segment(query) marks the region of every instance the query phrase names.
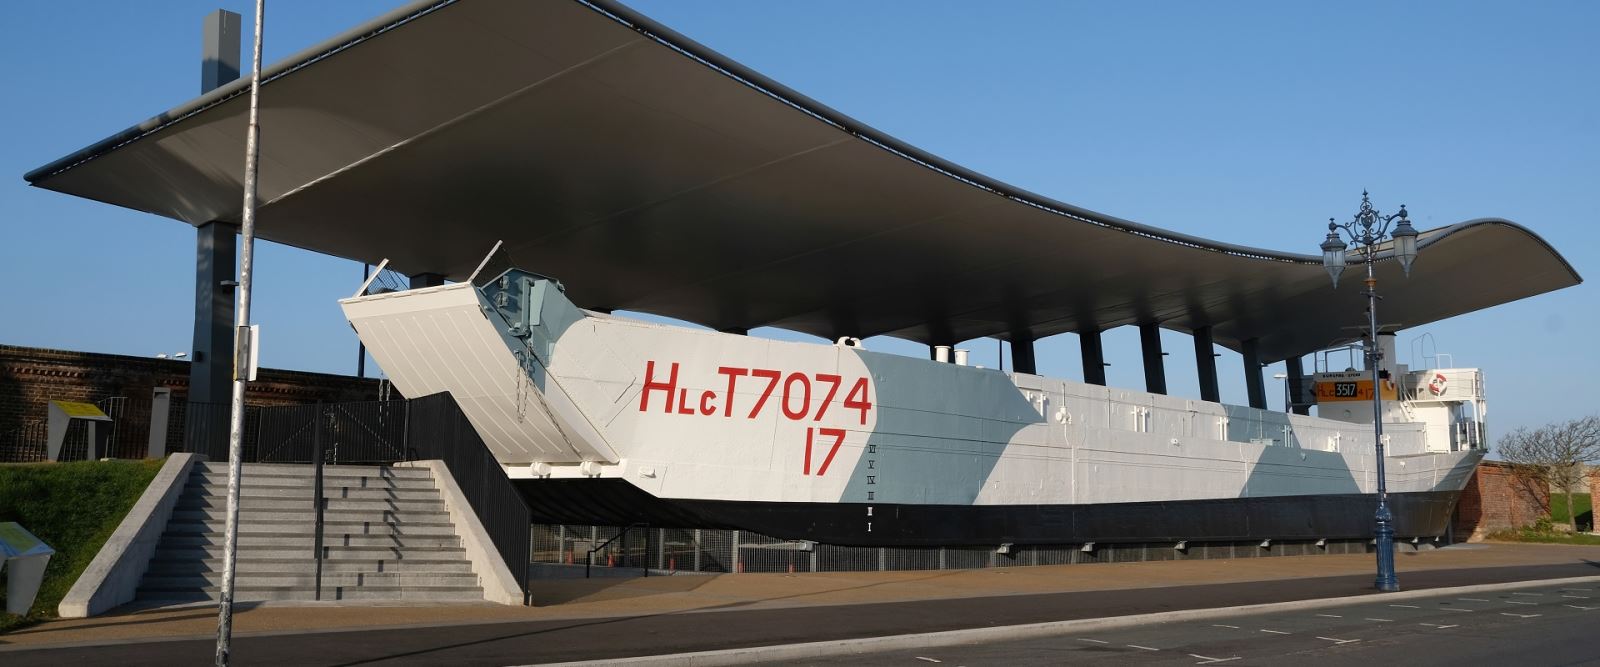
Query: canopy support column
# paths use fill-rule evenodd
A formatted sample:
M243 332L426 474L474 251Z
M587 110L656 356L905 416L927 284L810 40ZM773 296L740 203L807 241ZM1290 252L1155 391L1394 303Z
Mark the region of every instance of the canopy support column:
M1097 330L1078 332L1082 359L1084 383L1106 386L1105 367L1101 337L1101 332Z
M1193 333L1197 369L1201 399L1210 402L1220 402L1220 396L1211 326L1197 327Z
M237 253L237 226L222 222L211 222L197 227L195 312L188 398L190 402L226 404L231 400L234 336L235 276ZM215 429L222 439L228 437L225 429ZM201 448L188 451L207 451Z
M1037 374L1036 362L1033 339L1029 337L1021 337L1013 336L1010 341L1011 352L1014 372L1029 374Z
M1309 414L1309 405L1297 404L1304 390L1303 381L1304 371L1301 357L1296 356L1285 360L1289 396L1287 400L1289 404L1285 409L1304 416Z
M1241 352L1249 406L1258 409L1267 409L1267 403L1258 346L1258 339L1251 338L1241 342Z
M1146 388L1148 392L1165 395L1167 391L1164 364L1164 354L1161 348L1160 332L1159 325L1154 322L1139 324L1140 337Z

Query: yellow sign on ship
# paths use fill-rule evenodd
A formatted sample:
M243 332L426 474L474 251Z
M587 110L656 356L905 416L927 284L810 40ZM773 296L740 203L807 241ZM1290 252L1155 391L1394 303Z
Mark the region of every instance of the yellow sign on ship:
M1318 375L1315 380L1315 396L1318 403L1333 402L1363 401L1370 402L1373 398L1373 383L1369 376L1359 373L1329 373ZM1397 400L1397 389L1392 381L1385 379L1382 383L1382 400Z

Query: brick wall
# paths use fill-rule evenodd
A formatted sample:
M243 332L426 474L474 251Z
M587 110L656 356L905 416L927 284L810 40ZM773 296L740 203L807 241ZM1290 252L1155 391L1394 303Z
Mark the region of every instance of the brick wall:
M1550 498L1548 486L1540 483L1506 463L1488 460L1481 462L1461 494L1454 522L1456 540L1479 541L1491 533L1530 525L1548 514Z
M112 453L119 456L140 456L147 439L150 405L154 387L171 388L173 411L181 411L187 398L189 363L178 360L0 345L0 450L23 440L36 440L47 417L48 401L59 400L107 404L108 400L123 396L120 405L118 441L125 447ZM245 403L254 406L272 406L377 400L379 389L378 380L336 375L260 368L257 381L249 385ZM0 460L25 460L27 456L0 451Z

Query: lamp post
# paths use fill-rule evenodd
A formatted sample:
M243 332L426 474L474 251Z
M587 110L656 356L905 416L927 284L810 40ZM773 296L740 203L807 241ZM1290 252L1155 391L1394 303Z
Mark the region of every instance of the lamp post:
M1324 264L1337 290L1338 278L1347 265L1346 252L1351 244L1362 256L1367 275L1365 280L1370 336L1366 352L1366 360L1372 376L1373 406L1377 476L1377 504L1375 520L1375 533L1377 568L1376 587L1379 591L1390 592L1399 590L1394 564L1394 533L1392 517L1387 505L1380 370L1381 351L1377 343L1378 331L1376 312L1377 295L1374 265L1379 246L1385 239L1392 239L1391 255L1399 261L1406 277L1417 254L1417 231L1410 225L1404 204L1396 214L1384 216L1371 205L1365 190L1360 208L1352 221L1337 223L1330 217L1327 237L1321 245ZM1351 240L1348 246L1341 234Z

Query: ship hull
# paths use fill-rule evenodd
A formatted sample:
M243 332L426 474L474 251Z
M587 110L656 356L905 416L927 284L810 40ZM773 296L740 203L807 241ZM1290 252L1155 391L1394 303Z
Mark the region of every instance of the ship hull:
M725 501L657 498L622 480L604 479L523 480L516 483L532 509L534 522L554 524L621 525L643 524L665 528L714 528L747 530L774 538L850 546L977 546L1149 542L1356 539L1372 537L1376 504L1373 494L1333 494L1068 505L947 505ZM1399 539L1444 537L1460 491L1431 491L1391 494L1388 499Z
M1370 537L1379 467L1376 433L1367 425L924 360L854 347L768 340L619 318L580 310L549 279L511 270L481 287L459 284L344 300L352 324L399 389L410 396L450 391L489 449L528 497L537 522L743 529L776 538L842 545L904 546L1348 539ZM1389 422L1383 431L1387 484L1401 537L1438 537L1482 453L1430 437L1425 423Z

